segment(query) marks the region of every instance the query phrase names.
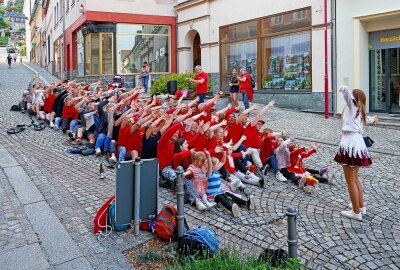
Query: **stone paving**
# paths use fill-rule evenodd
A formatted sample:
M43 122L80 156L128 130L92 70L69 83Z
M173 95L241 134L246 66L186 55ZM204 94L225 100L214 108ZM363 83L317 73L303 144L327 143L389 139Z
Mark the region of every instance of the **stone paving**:
M223 245L239 248L245 253L258 254L264 247L286 248L287 222L285 218L269 224L273 220L285 214L287 206L291 204L299 209L298 225L299 239L299 255L306 266L313 269L400 269L400 230L399 195L400 185L398 181L400 156L379 153L380 150L399 151L400 131L372 127L368 128L368 133L377 142L374 146L377 152L371 152L375 163L371 168L360 171L360 179L363 179L368 214L362 222L353 221L340 216L340 211L346 208L348 201L347 191L338 166L332 161L340 136L339 119L323 120L324 116L274 108L265 115L267 126L279 131L288 129L294 136L308 138L302 142L321 141L319 152L305 162L313 167L328 166L332 172L337 170L338 183L332 186L320 184L313 194L309 195L299 190L293 184L277 182L269 176L265 189L252 187L256 196L256 209L249 211L243 209L239 218L232 218L228 213L215 209L207 213L201 213L192 207L185 207L190 226L208 224L214 227ZM12 104L16 104L34 73L21 64L10 71L3 62L0 66L0 113L0 145L9 151L25 170L94 269L127 269L131 267L121 252L151 237L145 233L135 239L131 230L120 233L113 233L111 238L99 243L92 231L93 216L102 203L114 193L114 170L107 170L105 180L98 179L98 168L103 159L71 155L64 152L68 145L62 133L48 129L38 132L31 130L12 136L6 134L5 129L16 124L27 123L27 115L8 111ZM39 242L5 177L0 170L0 202L3 210L0 216L0 253L15 246ZM160 189L160 204L174 203L175 195L164 189Z

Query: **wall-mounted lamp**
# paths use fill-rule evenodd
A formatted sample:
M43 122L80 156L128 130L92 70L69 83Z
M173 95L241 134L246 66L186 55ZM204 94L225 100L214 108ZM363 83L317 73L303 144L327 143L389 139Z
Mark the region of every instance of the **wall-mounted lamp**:
M84 5L82 4L80 4L79 8L79 12L83 14L84 12Z

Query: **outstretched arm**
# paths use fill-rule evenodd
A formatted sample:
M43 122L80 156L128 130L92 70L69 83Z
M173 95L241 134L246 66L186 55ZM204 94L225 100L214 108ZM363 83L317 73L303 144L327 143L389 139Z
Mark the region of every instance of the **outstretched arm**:
M251 124L253 127L257 125L258 122L261 118L267 111L269 108L274 107L275 101L274 102L273 100L269 102L268 105L265 106L259 113L251 122Z

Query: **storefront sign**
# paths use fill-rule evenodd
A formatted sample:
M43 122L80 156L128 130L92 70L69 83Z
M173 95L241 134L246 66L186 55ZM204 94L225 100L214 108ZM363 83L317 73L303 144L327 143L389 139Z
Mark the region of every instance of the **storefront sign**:
M395 48L400 47L400 29L395 29L391 30L387 30L383 31L371 32L369 35L369 49L375 50L378 49L382 49Z

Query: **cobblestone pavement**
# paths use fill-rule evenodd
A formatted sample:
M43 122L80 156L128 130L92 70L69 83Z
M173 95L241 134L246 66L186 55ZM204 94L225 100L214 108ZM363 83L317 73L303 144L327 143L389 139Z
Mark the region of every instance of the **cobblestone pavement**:
M270 222L284 215L288 205L292 204L298 208L299 255L305 265L313 269L400 269L400 230L399 195L400 185L398 181L400 156L379 153L379 149L395 151L399 151L398 139L400 131L372 127L368 128L369 135L375 139L374 165L368 169L360 170L360 176L365 186L365 197L368 214L362 222L353 221L340 216L340 211L346 208L348 201L347 191L338 166L332 161L340 136L339 119L323 120L324 116L274 108L265 117L268 126L278 131L287 129L296 136L326 142L320 144L319 152L305 162L313 167L329 166L331 172L337 170L338 183L332 186L320 184L310 196L299 190L293 184L277 182L269 175L265 189L252 187L256 196L256 209L249 211L243 209L239 218L232 218L228 213L215 209L203 214L188 205L184 211L191 226L209 224L215 229L224 246L232 246L240 249L245 253L259 254L262 249L267 247L287 249L286 239L287 223L285 218L269 224ZM49 129L39 132L31 130L12 136L6 134L5 129L11 126L27 122L27 115L8 111L12 104L16 104L33 73L21 65L9 71L4 64L0 64L0 111L3 117L0 118L0 144L12 154L20 163L93 267L103 269L126 269L130 267L121 252L151 237L143 232L139 238L135 238L130 230L120 233L115 233L106 241L98 242L92 231L92 220L96 211L114 192L114 171L107 169L105 181L98 178L98 166L105 160L68 154L63 151L68 147L65 136L60 133ZM0 251L18 245L38 241L17 201L0 170L0 203L4 209L0 215ZM175 195L166 189L161 189L160 204L174 203Z

